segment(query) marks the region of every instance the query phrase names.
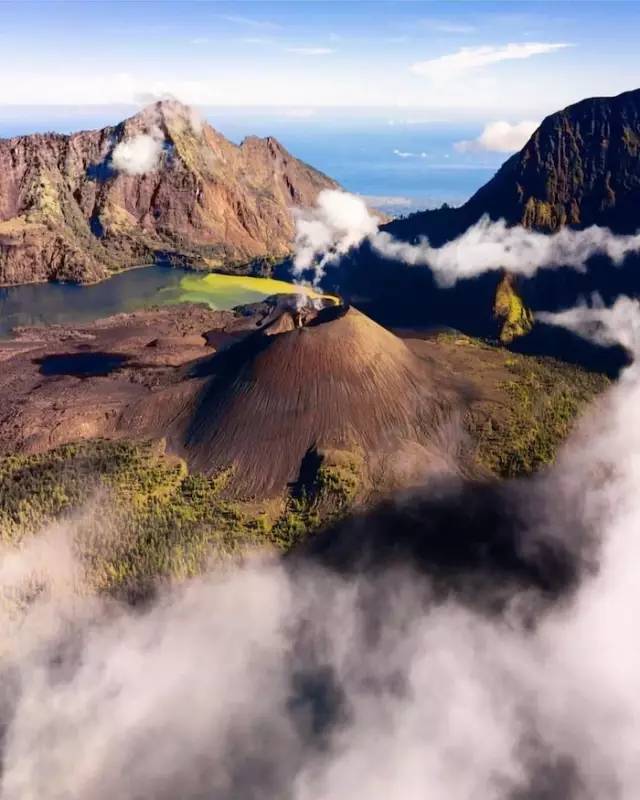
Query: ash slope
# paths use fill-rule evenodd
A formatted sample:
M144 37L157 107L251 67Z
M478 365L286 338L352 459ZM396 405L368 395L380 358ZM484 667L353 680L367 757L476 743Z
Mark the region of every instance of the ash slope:
M299 479L302 466L312 453L366 457L370 478L385 486L403 476L410 479L433 469L455 468L460 437L446 435L456 430L453 420L461 403L436 369L415 356L404 342L353 308L326 308L307 326L273 335L268 330L257 333L204 366L212 374L187 411L182 444L189 463L199 471L213 472L233 463L236 472L235 482L243 494L262 496L279 492Z
M429 474L456 469L511 477L529 472L549 462L585 404L607 384L603 378L564 365L512 355L464 337L444 335L417 338L408 331L402 340L355 310L295 330L274 302L236 312L214 312L194 304L121 315L84 326L23 329L14 340L0 344L0 455L36 456L68 443L100 438L132 440L165 439L171 453L184 457L190 468L211 473L234 466L228 489L237 496L285 493L307 475L312 480L320 464L359 476L359 497L409 486Z
M57 279L81 282L97 281L122 268L152 262L159 254L189 261L196 266L233 268L259 258L282 257L289 253L294 230L290 207L311 205L321 189L336 187L336 182L290 155L274 138L247 138L237 147L206 123L195 122L189 109L174 101L161 101L113 127L70 135L38 134L0 141L0 285ZM163 141L158 168L140 176L114 171L111 160L114 149L120 143L150 132Z
M185 459L190 469L212 476L230 469L229 492L239 497L271 497L284 494L303 478L306 467L326 463L349 465L369 487L384 488L411 485L431 471L456 470L461 431L459 377L451 377L437 360L417 356L403 341L352 308L330 308L310 313L307 326L295 328L292 315L277 302L247 309L251 313L213 312L194 305L126 315L78 329L51 329L27 331L0 348L4 371L0 387L5 409L0 413L0 448L3 453L38 453L69 442L102 437L134 440L165 439L170 452Z

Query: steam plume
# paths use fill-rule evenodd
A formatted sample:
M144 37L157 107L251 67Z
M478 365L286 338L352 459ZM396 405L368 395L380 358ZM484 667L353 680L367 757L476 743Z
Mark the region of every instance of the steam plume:
M313 268L316 285L323 278L327 265L335 262L350 249L368 239L374 250L384 257L412 265L426 266L431 269L438 284L443 287L452 287L458 280L475 277L490 270L505 269L512 273L530 276L540 269L567 266L582 271L591 257L603 253L618 265L628 254L640 251L640 234L623 236L613 234L610 230L595 226L579 231L564 228L550 235L530 231L520 226L508 227L504 220L493 222L485 216L456 239L439 247L432 247L426 238L415 244L396 239L389 233L378 230L378 222L360 198L335 190L323 190L318 197L317 208L298 217L297 226L295 267L296 275Z
M338 190L323 190L318 195L316 209L295 210L296 228L295 244L296 250L293 269L294 277L301 278L307 270L313 269L314 275L313 284L318 286L325 273L325 266L336 261L353 247L361 243L366 237L375 236L378 229L377 221L369 212L364 202L356 196Z

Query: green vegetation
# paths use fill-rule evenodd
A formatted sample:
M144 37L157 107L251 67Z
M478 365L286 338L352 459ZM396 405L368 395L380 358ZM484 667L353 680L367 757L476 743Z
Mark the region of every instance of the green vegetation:
M499 477L508 478L529 474L552 462L560 446L570 432L575 421L591 401L609 385L608 377L547 357L536 357L518 354L456 331L444 331L437 334L436 340L445 350L448 362L457 374L464 374L471 383L473 398L466 417L466 425L471 438L475 459L485 470Z
M546 232L552 232L557 230L566 223L566 211L561 204L556 204L530 196L527 200L523 212L521 222L524 227L542 230Z
M286 550L303 540L322 524L343 516L356 501L362 482L363 459L361 455L348 451L334 451L321 454L321 461L311 485L302 489L298 496L292 496L287 499L284 510L273 526L270 535L273 544L281 549Z
M454 329L445 329L437 332L435 336L436 341L442 344L446 344L458 346L463 346L469 348L493 349L492 346L485 341L468 335Z
M622 138L625 146L631 156L637 156L640 149L640 136L631 128L624 125Z
M513 279L508 275L504 275L497 288L494 303L494 315L503 322L499 336L501 343L508 344L517 338L525 335L530 332L533 326L533 314L525 305L513 285Z
M157 578L183 578L197 574L212 562L222 562L268 542L268 527L262 515L245 513L238 505L223 498L223 491L229 477L229 472L210 478L199 475L189 475L183 461L165 456L161 445L96 440L64 446L43 454L30 456L11 456L0 460L0 541L17 543L26 536L37 532L53 519L66 518L73 535L76 552L85 569L88 588L122 594L142 591Z
M477 460L486 468L501 477L514 477L530 473L553 461L559 447L570 431L576 418L593 397L605 389L609 382L604 375L593 373L547 358L510 356L503 362L509 378L499 381L497 388L501 396L497 402L481 404L470 411L467 418L468 427L475 443Z
M35 217L34 221L45 221L49 219L61 220L63 215L61 200L59 192L53 180L45 173L40 173L37 178L33 183L30 189L32 208L29 217Z
M275 546L282 551L287 551L303 540L315 529L319 527L321 520L320 514L313 497L305 493L300 498L292 497L287 499L284 510L278 518L270 533L270 538Z
M362 466L354 456L352 459L346 460L342 463L324 465L318 470L317 479L318 494L321 501L329 504L335 509L335 513L341 512L355 501L360 482L360 470Z
M147 592L158 579L182 579L197 575L209 566L225 564L259 548L289 549L329 518L344 512L355 498L358 482L358 461L355 456L321 464L311 491L290 498L271 516L262 508L227 499L224 492L232 473L229 469L213 477L189 473L183 461L166 455L162 443L137 443L94 440L60 447L43 454L0 458L0 542L15 544L41 531L54 520L65 520L72 535L75 552L84 569L86 589L131 597Z

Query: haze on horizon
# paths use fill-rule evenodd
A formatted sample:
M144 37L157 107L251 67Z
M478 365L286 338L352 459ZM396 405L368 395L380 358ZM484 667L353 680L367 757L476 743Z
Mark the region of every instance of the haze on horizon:
M158 2L96 3L32 2L3 2L0 36L0 68L15 78L0 85L0 113L10 106L64 105L69 106L133 104L166 94L200 106L287 108L286 114L301 120L314 114L316 108L342 107L361 111L372 107L396 109L396 122L411 122L413 110L424 109L443 119L507 120L511 124L540 120L542 116L586 96L615 94L640 84L634 32L640 19L640 5L615 2L605 4L425 2L406 3L350 2L186 2L178 4Z

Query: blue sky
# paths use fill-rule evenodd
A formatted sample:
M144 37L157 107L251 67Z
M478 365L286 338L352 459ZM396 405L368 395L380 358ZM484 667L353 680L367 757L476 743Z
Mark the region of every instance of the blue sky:
M22 2L0 3L0 105L73 105L133 103L165 92L201 106L287 106L291 115L311 114L316 107L342 106L354 112L372 106L393 109L399 123L424 109L434 118L532 120L585 96L615 93L640 86L640 63L636 57L640 4L609 2L501 2L219 2Z

